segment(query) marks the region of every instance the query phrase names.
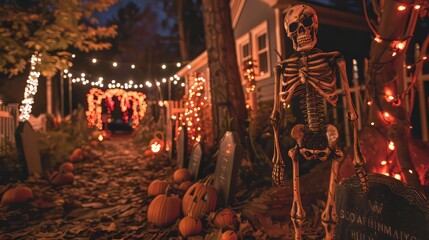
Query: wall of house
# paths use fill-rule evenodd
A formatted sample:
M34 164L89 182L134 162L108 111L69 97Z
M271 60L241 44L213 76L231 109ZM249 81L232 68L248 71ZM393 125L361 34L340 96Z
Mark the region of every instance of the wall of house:
M275 22L274 9L270 7L266 4L261 1L255 0L251 0L249 1L245 1L242 12L238 19L237 24L234 29L234 34L236 39L241 37L245 34L249 34L250 30L260 24L264 21L267 21L268 26L269 48L269 53L270 57L269 68L272 68L275 64L277 60L275 50L276 45L275 38ZM256 97L257 101L265 101L273 99L273 75L272 71L267 77L256 81ZM251 56L254 58L257 56Z

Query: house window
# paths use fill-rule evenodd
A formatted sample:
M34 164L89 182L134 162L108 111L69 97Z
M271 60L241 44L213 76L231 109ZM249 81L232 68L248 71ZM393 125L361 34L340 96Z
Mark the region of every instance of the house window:
M269 48L268 25L267 21L265 21L255 27L250 31L252 42L252 53L253 57L256 61L257 68L256 69L256 80L266 78L270 76L270 63Z
M240 70L243 65L244 61L250 60L252 57L252 51L251 47L249 34L248 33L235 40L237 41L236 42L237 51L238 59L238 64L240 68Z

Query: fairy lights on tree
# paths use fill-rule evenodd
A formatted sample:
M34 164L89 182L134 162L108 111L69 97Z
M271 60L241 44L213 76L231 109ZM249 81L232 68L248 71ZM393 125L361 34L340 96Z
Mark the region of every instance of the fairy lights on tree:
M125 121L128 121L127 109L132 109L132 114L131 118L132 122L132 127L135 128L139 125L139 121L144 118L146 111L147 105L145 99L146 99L146 95L140 92L130 91L126 91L122 89L110 89L105 92L97 88L92 88L87 95L88 111L86 112L88 123L90 127L94 126L101 130L103 126L102 123L102 104L103 100L106 100L108 105L108 109L113 110L113 97L117 97L120 102L120 106L121 110L124 114Z
M247 79L245 90L247 94L248 94L255 91L256 85L255 76L255 71L256 65L254 64L254 60L246 60L243 65L244 77L246 81Z
M41 59L41 58L40 54L36 53L32 55L31 60L31 69L27 80L27 84L25 88L24 94L24 98L21 105L19 110L20 112L19 121L24 122L28 120L29 120L31 112L32 112L32 105L34 102L34 95L37 93L38 81L40 74L40 72L36 71L36 66L40 63Z
M204 87L206 80L201 76L197 75L194 80L194 84L190 87L187 96L184 98L186 99L184 113L179 116L179 121L182 123L178 130L181 130L182 127L187 127L188 136L193 143L194 141L199 142L202 140L202 128L203 110L206 106L207 102L207 98L204 93ZM189 145L192 146L192 144Z

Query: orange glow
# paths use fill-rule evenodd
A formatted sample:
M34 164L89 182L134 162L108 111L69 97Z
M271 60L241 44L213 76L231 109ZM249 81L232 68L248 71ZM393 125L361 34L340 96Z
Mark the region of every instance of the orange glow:
M383 160L382 162L381 160L381 165L384 165L382 166L387 165L387 161Z
M394 52L393 51L392 56L396 56L397 54L398 53Z
M385 174L383 175L389 176L391 175L387 172L386 172L382 174Z
M156 141L152 143L151 146L151 151L155 153L158 153L161 149L161 144Z
M372 101L368 101L367 104L367 105L371 106L372 105Z
M100 142L104 140L102 139L104 139L102 134L101 133L98 137L98 139Z
M393 151L395 148L394 142L392 141L391 140L388 146L389 149Z
M421 5L416 5L415 4L414 9L419 10L421 7Z
M394 178L398 180L401 180L401 175L397 173L397 174L394 175Z
M406 7L405 5L402 5L398 6L397 10L398 8L398 11L403 11L407 8Z
M374 39L375 42L380 43L382 42L382 39L378 36L377 35Z

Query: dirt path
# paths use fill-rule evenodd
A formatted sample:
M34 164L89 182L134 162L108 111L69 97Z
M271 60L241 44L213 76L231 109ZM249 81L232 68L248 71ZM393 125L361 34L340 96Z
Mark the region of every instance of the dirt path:
M5 206L0 208L0 239L147 239L156 238L158 230L148 226L146 218L147 207L151 199L146 194L147 187L152 180L164 178L171 175L172 169L171 164L164 158L150 164L151 159L142 157L127 136L116 136L94 149L94 154L99 155L97 159L83 161L75 164L75 180L73 184L59 187L52 187L46 179L32 177L24 183L34 191L35 198L31 203L15 206ZM35 207L39 202L42 206ZM1 191L6 186L0 186Z

